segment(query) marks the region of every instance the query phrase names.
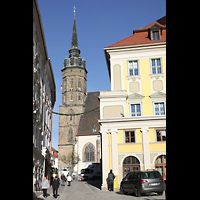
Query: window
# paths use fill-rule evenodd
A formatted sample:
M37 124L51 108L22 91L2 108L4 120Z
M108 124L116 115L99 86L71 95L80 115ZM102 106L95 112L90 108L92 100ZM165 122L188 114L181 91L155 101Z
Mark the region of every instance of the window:
M140 104L132 104L131 107L131 114L132 118L134 116L141 116Z
M78 80L78 87L81 88L81 82L82 81Z
M84 162L86 162L94 161L94 153L95 149L93 144L89 143L88 146L87 144L84 150L84 160L83 158Z
M161 74L161 64L160 59L153 59L151 60L152 68L152 74Z
M126 131L125 134L125 142L128 143L135 143L135 132L133 131Z
M166 130L156 130L157 140L158 141L166 141Z
M129 61L128 64L129 72L129 76L139 75L138 74L138 61Z
M70 128L69 132L69 136L68 140L69 142L73 142L73 130Z
M164 175L166 172L166 155L162 155L158 157L157 158L155 162L155 169L160 172L161 176L164 177Z
M164 107L164 103L155 103L155 115L165 115Z
M94 128L93 126L92 132L97 132L97 126L96 128L94 124Z
M71 79L71 88L73 88L73 79Z
M153 40L160 40L159 33L159 31L153 31Z
M142 178L145 179L158 178L160 178L162 176L156 171L152 172L142 172Z
M129 173L130 171L134 173L133 176L134 174L136 175L138 174L135 174L135 173L140 170L140 163L138 159L136 157L132 156L129 156L125 158L123 162L123 174L124 178L127 174L127 177L125 178L129 178L130 173Z

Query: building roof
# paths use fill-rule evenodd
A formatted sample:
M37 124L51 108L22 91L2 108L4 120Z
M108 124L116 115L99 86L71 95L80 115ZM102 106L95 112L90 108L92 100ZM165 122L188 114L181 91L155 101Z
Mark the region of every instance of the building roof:
M74 18L73 27L72 38L71 45L71 49L78 49L78 42L77 35L76 26L75 13L74 14Z
M51 153L51 157L53 157L54 154L55 157L58 158L58 154L56 153L59 152L52 147L51 148L52 153L53 151L53 154Z
M124 39L109 46L105 47L106 48L117 47L128 46L132 46L136 45L145 44L157 43L166 42L166 16L165 16L161 18L144 27L139 29L133 30L133 35L130 36ZM154 41L150 39L149 35L148 37L149 31L149 29L154 25L161 26L162 30L161 40Z
M100 118L100 109L98 108L97 110L81 115L78 129L77 136L92 135L99 135L100 126L98 122L98 121ZM100 102L98 96L99 98L100 93L99 91L97 92L88 92L87 95L85 103L85 108L84 112L90 111L91 110L100 106ZM96 127L96 132L93 132L93 128Z
M111 45L104 48L104 50L107 66L110 80L111 80L110 65L110 56L107 50L110 50L120 48L129 48L140 45L147 45L161 43L165 43L166 41L166 16L165 16L161 18L144 27L139 29L133 30L133 35L130 36L126 38ZM151 40L150 35L151 30L155 30L159 28L161 33L160 38L161 36L160 40Z

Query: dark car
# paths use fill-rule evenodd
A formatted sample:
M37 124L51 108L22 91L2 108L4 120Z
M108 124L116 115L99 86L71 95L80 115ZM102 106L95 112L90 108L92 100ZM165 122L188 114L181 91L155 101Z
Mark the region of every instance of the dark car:
M158 195L162 195L164 190L164 181L161 175L158 171L154 170L150 170L152 171L142 171L130 172L125 176L121 182L120 187L120 191L124 194L131 193L135 193L135 194L138 198L142 194L153 192L154 192L158 193Z

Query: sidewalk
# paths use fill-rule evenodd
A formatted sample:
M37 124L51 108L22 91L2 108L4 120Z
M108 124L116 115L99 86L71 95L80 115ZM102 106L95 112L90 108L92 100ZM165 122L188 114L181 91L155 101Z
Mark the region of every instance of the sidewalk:
M111 192L107 190L103 190L103 191L92 185L85 182L73 181L70 187L66 186L63 191L61 196L59 200L88 200L86 199L93 200L161 200L165 199L164 195L160 196L152 194L153 195L144 196L140 197L136 197L133 195L124 195L119 192L119 190L117 190L113 192Z
M66 183L65 186L60 186L58 190L59 195L56 200L87 200L87 199L94 200L163 200L165 199L165 195L160 196L156 194L147 195L140 197L134 197L136 196L131 194L129 195L125 195L121 194L118 190L111 192L107 190L103 190L103 191L99 189L93 185L86 183L88 182L73 181L72 180L70 188ZM48 188L47 192L50 196L47 197L46 200L55 200L53 196L52 186ZM42 194L38 196L36 200L44 200L43 194Z
M53 190L51 185L47 190L47 198L44 198L43 195L43 191L37 193L39 193L39 194L36 199L37 200L45 200L43 199L50 200L55 200L55 199L53 196ZM67 184L65 181L65 186L61 186L61 183L58 189L58 197L56 199L59 200L63 191L66 186L67 188Z

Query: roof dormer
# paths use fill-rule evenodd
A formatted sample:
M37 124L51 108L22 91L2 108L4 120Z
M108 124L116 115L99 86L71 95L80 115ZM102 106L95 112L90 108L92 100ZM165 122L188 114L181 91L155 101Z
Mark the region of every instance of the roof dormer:
M149 36L150 40L154 41L159 40L161 40L162 30L162 26L158 25L160 24L155 23L150 27L148 28Z

